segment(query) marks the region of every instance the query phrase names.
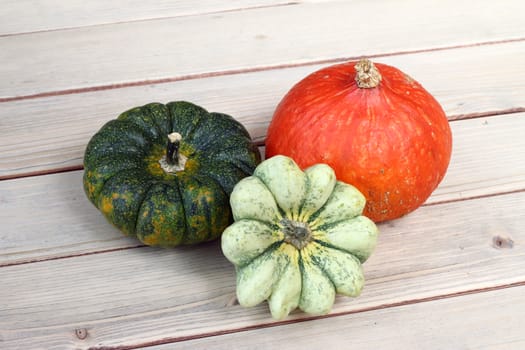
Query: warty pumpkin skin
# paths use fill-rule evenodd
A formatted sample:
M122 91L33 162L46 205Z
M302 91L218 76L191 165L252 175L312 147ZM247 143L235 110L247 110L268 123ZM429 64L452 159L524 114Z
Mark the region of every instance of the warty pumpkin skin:
M127 235L135 236L147 245L168 247L183 244L192 244L216 239L233 220L229 204L229 196L235 184L241 179L251 174L260 160L259 150L252 142L247 130L238 122L228 115L209 112L194 104L182 100L165 104L153 103L131 109L105 124L90 140L85 151L83 184L87 197L104 215L109 221ZM166 155L171 148L172 153L169 163Z
M290 157L276 156L262 162L255 170L253 175L242 180L234 187L230 200L235 222L226 229L221 238L222 250L227 259L235 265L237 276L237 297L240 305L250 307L267 300L273 317L281 320L297 307L307 313L317 315L329 313L337 293L350 296L359 296L364 284L364 277L361 264L368 259L375 247L378 234L378 230L374 222L361 214L365 204L365 198L355 187L336 180L335 172L325 164L314 165L303 172Z
M326 163L334 169L339 180L353 184L364 194L368 201L363 214L377 222L399 218L422 205L442 180L448 168L452 150L452 135L445 113L435 98L416 81L396 68L383 64L373 64L367 59L328 66L310 74L291 88L278 105L269 126L266 142L266 158L280 154L291 157L303 168L318 163Z

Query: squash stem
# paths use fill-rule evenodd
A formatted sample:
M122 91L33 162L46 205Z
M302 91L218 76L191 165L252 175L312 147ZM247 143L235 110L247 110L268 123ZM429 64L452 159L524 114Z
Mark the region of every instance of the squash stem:
M184 170L187 159L184 155L179 152L180 148L180 144L182 137L179 133L175 132L168 135L168 143L166 149L166 153L159 161L162 169L167 173L173 173Z
M378 86L382 79L382 77L376 66L368 59L362 59L357 63L356 63L354 68L356 71L356 75L355 80L359 88L374 88Z
M178 166L179 164L179 152L180 142L182 138L182 137L179 133L173 132L175 133L170 133L168 136L168 142L166 152L166 162L170 165Z
M312 233L310 228L307 223L287 219L283 219L281 222L281 228L284 234L286 242L291 244L295 246L299 250L305 247L312 239Z

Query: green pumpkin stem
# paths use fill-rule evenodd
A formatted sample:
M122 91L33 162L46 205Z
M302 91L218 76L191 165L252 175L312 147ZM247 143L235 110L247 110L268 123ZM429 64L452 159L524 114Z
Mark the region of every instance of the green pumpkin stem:
M179 152L180 142L182 138L182 137L179 133L175 132L174 133L170 133L168 136L168 142L166 152L166 160L169 165L173 165L178 166L179 164Z
M182 137L179 133L173 132L168 135L168 143L166 149L166 153L159 161L161 168L167 173L175 173L184 170L187 159L187 157L180 153L180 145Z

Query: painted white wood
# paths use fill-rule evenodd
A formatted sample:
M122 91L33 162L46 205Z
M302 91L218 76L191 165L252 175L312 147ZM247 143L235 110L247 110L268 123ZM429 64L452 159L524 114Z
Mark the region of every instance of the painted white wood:
M0 103L0 178L33 172L80 166L85 146L92 135L106 122L128 108L154 101L188 100L201 105L211 111L219 111L230 114L243 123L257 140L263 140L274 109L284 94L298 81L310 73L327 65L318 65L223 76L151 85ZM411 75L436 97L450 117L499 111L525 107L525 49L525 41L519 42L376 58L376 61L393 65Z
M146 247L0 268L0 315L0 338L6 348L31 348L31 344L37 344L42 348L84 348L100 346L134 346L166 340L170 341L250 327L260 327L272 323L266 303L250 309L235 304L235 280L233 266L222 256L218 242L191 248L161 250ZM357 298L338 297L333 310L335 314L377 309L425 299L524 282L525 254L523 219L525 208L525 192L424 207L401 220L381 225L381 235L375 252L364 265L367 282L362 295ZM75 329L85 330L88 336L82 341L75 336ZM304 313L294 312L287 321L305 318ZM509 314L510 319L520 312L516 310ZM449 317L462 317L462 312Z
M235 303L235 279L233 267L221 254L219 242L167 250L139 246L137 241L120 235L87 200L82 192L81 171L0 181L0 349L95 349L100 347L170 349L300 348L441 349L524 349L524 338L525 204L525 142L520 136L525 128L525 27L522 4L516 0L488 1L373 1L315 0L297 1L261 0L205 1L103 2L5 0L0 9L0 178L79 166L87 139L105 122L124 110L150 101L191 100L211 110L230 113L247 126L253 136L262 141L274 107L294 82L324 65L350 57L373 54L376 60L397 66L421 82L440 101L451 119L481 115L489 117L452 122L455 148L448 174L426 205L402 219L382 224L377 250L365 264L366 286L360 298L338 297L332 315L307 322L306 315L295 311L283 324L272 321L266 304L247 309ZM6 102L6 98L40 93L49 96ZM154 84L163 78L172 82Z
M525 112L506 115L452 122L453 144L453 151L449 168L443 180L427 203L434 203L443 201L458 200L495 193L509 192L525 189L525 139L523 135L525 128Z
M0 12L0 36L32 32L65 29L88 26L109 24L123 22L140 21L183 16L217 13L269 6L284 5L292 3L285 0L200 0L197 7L194 1L188 0L158 0L152 1L122 0L115 1L93 0L89 1L71 0L66 1L54 0L3 0Z
M136 246L140 245L139 241L124 236L106 220L87 199L83 191L81 171L50 175L4 181L0 181L0 220L1 224L0 235L0 266L11 263L32 261L55 257Z
M122 236L116 229L112 227L85 197L82 186L82 170L13 180L0 181L0 222L2 222L2 234L0 238L0 266L10 264L102 250L115 249L137 246L140 242ZM523 162L525 146L523 135L525 128L525 113L519 113L493 117L456 121L451 123L454 139L453 155L446 177L426 203L429 204L525 189L525 163ZM30 213L30 217L25 217L22 213Z
M60 31L41 32L25 35L0 37L0 52L0 98L31 95L47 92L140 82L218 72L257 69L338 58L476 44L483 42L523 38L525 27L521 2L516 0L492 1L488 0L472 1L437 0L429 1L406 0L402 2L376 1L307 3L291 6L261 8L255 10L163 19L134 23L122 23Z
M315 349L343 349L344 344L357 349L389 349L393 350L420 349L434 350L451 349L525 349L525 336L523 329L525 318L525 286L513 288L402 306L371 311L274 327L251 330L230 334L150 347L154 350L177 349L243 350L274 349L300 350Z

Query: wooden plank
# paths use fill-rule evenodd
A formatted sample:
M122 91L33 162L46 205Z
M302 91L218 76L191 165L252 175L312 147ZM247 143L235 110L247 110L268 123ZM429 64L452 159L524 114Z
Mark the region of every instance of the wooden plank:
M85 146L92 135L106 122L128 108L154 101L187 100L197 103L212 111L221 111L233 115L246 126L255 138L262 140L275 106L290 87L308 74L326 65L310 66L207 78L151 85L0 103L0 178L81 166ZM452 50L427 52L415 54L381 57L375 60L398 67L418 80L438 99L449 116L481 114L525 107L525 50L525 42L520 42L474 47Z
M119 84L133 84L221 72L240 71L366 55L377 55L402 51L426 50L444 47L479 44L480 42L523 39L525 24L522 18L521 2L517 0L498 2L488 0L472 1L437 0L430 2L407 0L400 3L383 0L374 2L366 1L306 3L290 6L262 8L256 10L154 20L138 23L125 23L60 31L41 32L20 36L0 37L0 75L2 79L0 98L6 99L52 92L61 92L79 89L106 88Z
M25 262L74 254L80 254L111 249L117 249L141 245L138 241L124 236L104 219L96 209L85 197L82 187L82 172L73 172L16 180L11 180L0 182L0 220L2 227L0 237L0 265Z
M389 308L360 313L284 325L276 327L264 328L236 333L150 347L154 350L175 349L211 349L215 350L244 349L270 349L281 348L289 350L319 349L323 348L332 349L341 348L341 344L352 344L352 348L367 349L428 349L521 349L525 347L525 336L522 325L525 321L525 286L512 288Z
M124 22L150 20L155 19L223 12L262 7L290 4L292 1L280 0L232 0L228 1L212 0L199 1L198 7L192 0L165 1L159 0L146 2L131 0L106 1L100 0L85 2L78 0L71 0L64 2L53 0L4 0L0 14L0 36L40 31L45 31Z
M490 194L517 191L525 188L525 139L522 135L525 128L525 113L511 114L451 123L453 135L453 149L450 166L444 179L426 203L430 204L445 201L457 200Z
M3 232L0 236L0 265L12 264L104 250L119 249L137 246L138 241L124 237L114 228L106 222L102 216L87 200L82 189L82 171L75 171L44 176L2 181L0 183L0 220ZM507 115L458 121L451 123L455 141L452 159L446 177L426 203L429 204L521 190L525 189L525 163L521 160L524 158L525 140L522 136L525 125L525 113ZM20 213L31 213L27 218L20 217Z
M6 348L30 348L32 343L47 348L120 346L140 346L162 341L174 341L206 335L274 324L265 304L252 308L243 308L235 303L235 280L233 268L222 255L216 242L191 248L168 250L141 248L19 265L0 268L1 287L0 292L0 338ZM508 285L524 283L525 255L523 216L525 209L525 192L511 194L424 207L413 214L400 220L381 225L381 234L376 251L364 265L367 284L362 295L356 299L338 297L332 314L353 313ZM293 313L287 320L305 319L304 313Z

